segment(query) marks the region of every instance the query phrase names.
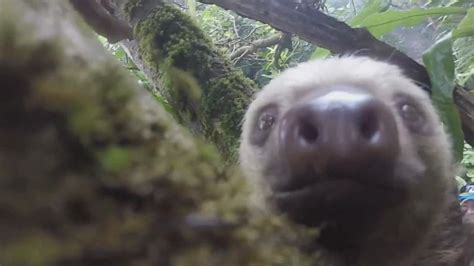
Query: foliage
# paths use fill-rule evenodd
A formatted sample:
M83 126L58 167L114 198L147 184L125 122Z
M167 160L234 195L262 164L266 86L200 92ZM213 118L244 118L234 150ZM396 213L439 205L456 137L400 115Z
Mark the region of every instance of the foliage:
M424 54L423 59L431 80L432 86L432 101L437 108L441 117L443 123L452 137L454 151L457 161L461 160L463 149L464 137L461 125L459 114L454 104L453 98L454 82L455 69L454 62L454 56L452 52L452 47L453 41L450 34L438 42Z
M462 131L460 117L453 100L453 92L455 85L455 57L453 49L453 41L459 38L470 37L469 32L474 36L474 32L469 29L473 26L466 22L473 19L470 10L465 18L460 22L458 26L440 40L429 50L424 54L423 59L430 77L432 84L433 100L448 131L451 135L453 140L453 146L455 154L458 160L462 160L464 137Z
M474 12L472 9L474 2L467 0L450 1L446 0L418 1L403 1L369 0L356 2L353 9L348 5L341 5L327 8L337 17L344 20L351 26L368 27L370 31L374 33L385 41L418 60L421 54L440 38L455 29L453 34L455 38L453 46L455 57L456 83L472 89L474 81L472 77L474 73L474 44L473 37L468 37L472 32ZM318 48L312 58L320 58L328 55ZM344 3L349 1L341 1Z
M456 64L457 82L461 85L471 89L474 88L474 8L470 8L465 18L459 23L458 27L454 29L453 33L454 37L458 38L455 42L453 49L456 57Z
M474 151L473 147L466 143L464 146L464 153L462 161L462 163L466 171L465 175L463 177L465 181L469 182L473 182L474 180Z
M464 38L458 39L454 42L453 50L455 56L456 70L456 82L462 86L464 86L468 89L474 89L474 37L468 37Z
M386 33L392 31L398 27L405 27L417 25L428 17L437 16L442 16L454 14L464 14L465 10L460 7L440 7L438 8L416 8L409 10L402 11L394 10L390 10L380 13L375 13L370 15L362 21L360 22L359 26L365 27L376 37L380 37Z
M357 27L365 27L375 36L384 40L417 59L419 54L412 52L417 50L420 54L424 51L423 61L427 67L432 83L433 100L445 125L452 137L454 151L459 161L462 157L464 139L459 115L453 101L452 94L456 83L467 86L472 88L474 69L474 12L472 7L474 2L466 1L434 1L423 3L424 7L420 8L416 1L398 1L370 0L363 3L358 12L353 4L354 12L346 6L341 9L329 7L339 19L345 19L350 26ZM327 56L328 52L318 48L313 54L311 58L319 58ZM414 33L410 41L410 29L413 33L416 29L422 33ZM401 27L408 30L400 31ZM435 44L428 49L434 42Z
M252 45L255 41L267 38L280 32L269 26L256 21L241 17L230 11L227 11L213 5L198 5L198 21L204 32L206 32L216 46L225 54L230 55L240 48ZM287 47L280 52L275 45L259 49L256 51L247 53L242 56L235 58L231 58L233 64L242 70L246 76L258 82L261 87L273 77L284 69L309 59L310 54L314 48L312 45L296 37L292 37L292 47Z
M458 27L453 31L453 36L457 38L467 37L472 36L474 35L474 8L470 8L467 13L467 14L464 19L460 22Z
M349 25L354 26L361 26L361 23L365 21L367 18L373 14L377 14L377 13L381 12L387 8L385 2L384 4L382 0L374 0L367 2L363 9L358 12L358 14L349 21Z
M144 87L149 91L150 91L155 98L163 107L167 112L174 116L175 116L174 110L162 95L158 91L142 71L135 65L126 52L119 44L112 44L107 41L107 39L101 36L98 36L98 39L107 50L112 53L117 60L122 63L123 66L131 72L133 76L135 76L139 84L140 84Z
M353 16L347 13L348 8L345 6L341 9L342 8L335 9L330 7L330 10L334 10L334 14L338 16L341 19L345 19L348 24L353 27L359 27L364 20L371 15L381 12L387 8L387 4L382 0L371 0L366 3L360 11L355 11ZM326 49L322 48L318 48L311 54L311 59L320 59L325 58L330 55L330 51Z

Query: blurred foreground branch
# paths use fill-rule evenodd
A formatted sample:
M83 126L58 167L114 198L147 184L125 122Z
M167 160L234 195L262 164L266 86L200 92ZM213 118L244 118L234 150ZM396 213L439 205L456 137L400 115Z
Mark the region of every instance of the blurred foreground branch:
M308 233L284 222L281 218L269 216L252 218L247 206L247 189L243 179L232 170L223 168L222 161L212 147L191 136L175 123L147 92L141 88L117 62L106 53L92 32L82 25L66 1L56 0L38 2L26 0L0 0L0 85L2 92L0 99L0 255L1 265L288 265L290 261L299 261L297 265L309 265L312 260L299 252L292 241L304 239Z

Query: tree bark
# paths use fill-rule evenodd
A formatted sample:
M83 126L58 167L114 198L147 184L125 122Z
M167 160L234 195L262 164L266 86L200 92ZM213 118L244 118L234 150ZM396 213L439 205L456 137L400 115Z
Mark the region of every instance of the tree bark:
M226 158L235 158L240 132L241 121L248 105L257 88L256 84L251 80L245 77L241 71L233 67L228 59L215 49L210 41L189 16L183 13L174 6L158 0L142 0L138 1L120 0L113 0L115 7L113 15L121 20L125 20L133 26L135 40L122 42L136 64L150 79L176 112L181 123L196 133L202 134L208 140L215 144Z
M78 11L86 18L86 22L99 34L106 37L110 43L115 43L122 40L127 39L133 39L133 30L126 22L119 20L112 16L109 12L113 10L110 4L109 0L101 0L99 3L98 0L70 0L71 3L77 11Z
M230 56L231 59L235 59L240 57L248 53L253 53L257 51L259 49L269 47L280 43L282 38L282 34L278 33L269 37L255 41L249 45L245 46L243 46L233 52Z
M2 92L0 99L0 260L1 265L254 265L288 265L291 261L301 261L303 265L310 265L312 260L287 243L292 239L304 239L308 232L286 223L282 218L271 216L250 218L250 213L247 207L247 187L239 174L223 167L222 161L212 147L192 137L173 121L145 90L137 87L137 82L105 51L92 33L75 14L66 1L0 0L0 85Z

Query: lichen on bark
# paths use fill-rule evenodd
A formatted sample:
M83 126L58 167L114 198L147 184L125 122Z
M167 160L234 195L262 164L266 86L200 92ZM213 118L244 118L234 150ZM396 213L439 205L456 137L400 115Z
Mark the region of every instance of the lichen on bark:
M282 217L253 215L247 207L247 185L236 171L225 168L214 147L194 138L174 122L146 91L137 87L137 82L103 50L93 34L83 26L65 1L53 0L45 2L0 0L3 14L0 18L0 83L2 90L0 102L0 211L2 218L0 229L0 263L7 265L188 265L285 265L301 260L301 265L309 265L311 258L303 254L289 242L304 239L308 234L307 230L288 224Z
M199 125L196 130L217 146L220 151L228 157L232 158L235 153L240 133L241 120L256 88L256 84L244 76L241 71L233 68L228 60L218 52L192 19L172 5L164 3L157 4L147 16L135 10L145 7L138 1L133 1L123 8L128 12L128 17L134 20L134 12L143 15L135 25L135 36L140 48L140 52L148 66L161 73L160 78L164 80L164 86L160 90L181 116L182 122L186 125L193 124L192 128L196 128L195 123ZM182 83L182 79L195 81L193 86L188 82Z

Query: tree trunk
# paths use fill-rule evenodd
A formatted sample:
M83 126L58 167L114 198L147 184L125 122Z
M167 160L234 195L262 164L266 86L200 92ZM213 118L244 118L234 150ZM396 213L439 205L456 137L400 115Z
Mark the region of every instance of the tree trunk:
M304 256L288 241L304 239L308 232L284 222L281 218L268 215L248 219L251 213L247 209L247 187L239 174L222 167L222 161L212 147L195 139L174 123L163 109L110 57L65 1L0 0L0 85L2 92L0 105L0 264L5 265L285 265L296 262L300 265L310 265L311 258ZM137 27L139 32L145 31L142 25Z
M130 23L134 28L134 40L121 42L129 51L133 60L147 75L157 87L160 93L166 98L178 115L180 122L193 131L204 135L206 139L214 143L227 158L235 158L236 149L240 134L241 121L252 96L255 92L257 87L253 81L245 77L241 71L233 67L228 59L215 49L210 41L189 16L183 13L174 6L157 0L136 1L122 0L114 0L114 12L115 16Z

